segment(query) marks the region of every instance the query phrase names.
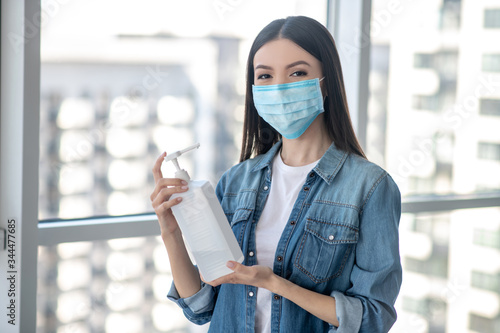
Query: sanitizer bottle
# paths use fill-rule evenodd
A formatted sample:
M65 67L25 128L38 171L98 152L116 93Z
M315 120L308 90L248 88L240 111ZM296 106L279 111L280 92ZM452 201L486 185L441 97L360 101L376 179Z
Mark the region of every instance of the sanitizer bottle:
M175 177L185 180L190 188L186 192L172 194L171 199L182 197L182 202L172 207L172 211L178 223L188 247L205 281L211 281L233 272L225 264L230 260L241 263L243 259L243 254L233 233L212 186L207 180L191 180L187 172L179 167L177 158L187 152L200 146L199 143L183 150L168 155L163 159L167 162L171 161L176 168Z

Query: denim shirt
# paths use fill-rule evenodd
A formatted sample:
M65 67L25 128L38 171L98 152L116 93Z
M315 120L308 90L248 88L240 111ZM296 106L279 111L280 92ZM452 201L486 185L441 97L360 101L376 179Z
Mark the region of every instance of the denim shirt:
M300 191L277 246L273 269L274 273L298 285L321 294L333 296L336 301L336 313L339 323L338 328L314 316L292 302L277 294L273 295L271 314L271 332L388 332L396 319L395 303L402 280L402 271L400 263L398 229L401 210L401 200L398 188L387 172L359 156L338 150L333 143L307 177ZM266 201L271 185L271 170L273 158L281 145L280 141L266 153L240 163L228 170L221 178L216 188L216 193L245 256L244 265L256 265L256 253L255 230ZM199 292L187 298L180 298L173 283L168 297L179 305L188 319L198 325L211 321L209 332L254 332L256 296L257 288L252 286L227 284L215 287L203 283Z

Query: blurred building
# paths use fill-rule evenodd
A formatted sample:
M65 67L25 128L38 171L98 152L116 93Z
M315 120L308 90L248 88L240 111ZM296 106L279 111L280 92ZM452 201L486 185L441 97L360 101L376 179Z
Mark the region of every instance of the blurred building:
M237 75L241 70L238 54L241 41L235 38L210 37L203 40L158 35L154 36L120 36L108 53L97 50L84 50L80 53L57 55L47 54L42 63L40 141L40 218L77 218L94 216L136 214L152 211L149 195L154 186L151 169L157 156L166 149L182 149L197 142L202 142L202 149L183 157L180 163L195 178L206 178L223 173L237 159L240 122L235 111L241 111L242 97L236 90ZM170 270L164 247L159 238L143 238L61 244L53 247L39 247L38 332L195 332L175 305L165 299L171 280ZM173 169L164 167L165 177L173 176ZM128 62L122 55L132 53L134 57ZM195 56L203 51L204 57Z
M234 38L215 37L203 39L176 38L172 36L157 35L153 36L119 36L108 52L93 49L71 54L47 54L42 64L41 123L40 178L46 180L40 183L40 218L73 218L108 215L138 214L152 211L149 200L149 193L154 187L151 169L157 156L163 151L182 149L197 142L202 142L202 150L182 157L181 165L195 177L205 177L222 174L236 159L239 144L233 131L237 128L235 114L243 98L236 90L237 75L242 70L238 60L240 41ZM186 53L195 55L203 51L204 57L186 57ZM122 55L131 53L135 56L128 61Z
M500 42L500 3L496 1L461 1L435 0L422 2L401 1L396 9L391 11L390 1L374 1L372 20L372 67L371 71L368 140L368 155L385 166L399 185L403 195L459 193L466 194L500 189ZM476 332L491 333L500 331L500 212L498 208L411 215L404 213L401 223L401 254L405 272L402 291L398 300L399 318L393 332Z

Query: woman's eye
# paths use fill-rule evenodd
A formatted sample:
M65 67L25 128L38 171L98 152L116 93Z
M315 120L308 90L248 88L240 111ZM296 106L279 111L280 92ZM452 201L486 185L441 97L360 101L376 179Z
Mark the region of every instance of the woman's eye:
M307 75L307 73L303 71L296 71L292 73L291 76L303 76Z
M262 75L258 75L257 79L267 79L271 77L269 74L260 74Z

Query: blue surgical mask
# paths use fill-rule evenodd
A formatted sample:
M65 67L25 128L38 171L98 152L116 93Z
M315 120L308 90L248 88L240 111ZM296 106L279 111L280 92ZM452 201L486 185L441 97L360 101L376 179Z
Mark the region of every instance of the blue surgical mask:
M320 113L324 112L323 103L323 98L320 86L320 82L324 77L320 80L319 78L290 83L271 85L254 85L252 86L254 104L260 116L283 136L288 139L294 139L301 136Z

